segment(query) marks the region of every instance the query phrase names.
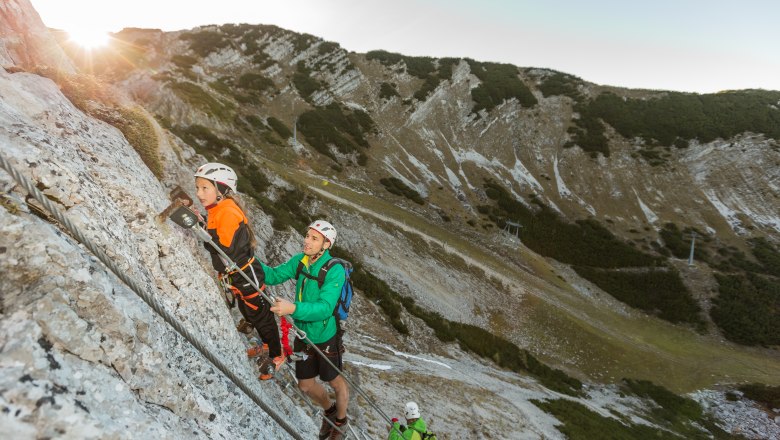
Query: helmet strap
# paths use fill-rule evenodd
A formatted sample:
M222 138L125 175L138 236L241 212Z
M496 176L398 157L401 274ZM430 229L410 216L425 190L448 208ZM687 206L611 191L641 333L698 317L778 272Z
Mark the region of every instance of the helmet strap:
M225 185L215 181L212 181L217 191L217 197L216 199L218 202L224 199L226 195L230 192L230 188Z
M324 246L325 242L324 240L322 246L321 244L321 249L313 256L309 259L312 263L318 260L324 253L327 249Z

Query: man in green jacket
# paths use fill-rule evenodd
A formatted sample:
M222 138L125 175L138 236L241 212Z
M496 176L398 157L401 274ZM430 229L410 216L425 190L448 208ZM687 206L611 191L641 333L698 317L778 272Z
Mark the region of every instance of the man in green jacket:
M280 316L289 315L295 323L338 369L334 369L312 349L307 347L305 360L295 362L295 367L300 389L325 410L319 436L320 440L338 440L342 438L342 432L346 432L349 389L345 379L338 373L342 368L342 355L343 349L334 312L345 281L345 270L340 264L334 264L327 272L321 287L317 280L320 270L331 258L329 250L335 242L336 230L330 223L316 219L308 228L304 241L303 253L295 255L285 263L274 268L263 265L266 285L276 285L295 278L300 262L303 268L296 280L295 303L279 297L270 310ZM318 374L322 381L328 382L335 392L336 400L332 403L325 387L314 379ZM302 341L296 341L296 351L302 347ZM333 429L328 420L337 426L339 430Z
M423 434L427 432L427 426L425 421L421 418L418 405L414 402L408 402L405 407L405 417L407 421L407 425L405 426L399 424L398 419L394 418L393 420L393 426L390 430L388 437L388 440L420 440L423 438Z

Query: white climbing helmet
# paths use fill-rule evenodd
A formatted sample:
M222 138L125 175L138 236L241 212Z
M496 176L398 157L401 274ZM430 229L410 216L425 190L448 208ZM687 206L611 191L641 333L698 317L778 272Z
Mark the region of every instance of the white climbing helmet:
M237 176L234 170L229 166L219 163L206 163L197 169L193 177L200 177L215 182L220 183L230 188L232 192L236 193Z
M316 220L308 226L309 229L313 229L321 234L331 243L331 247L335 244L335 240L337 235L337 232L333 225L326 221L322 220Z
M415 402L407 402L405 408L405 412L404 412L406 420L407 419L416 419L420 418L420 414L418 406Z

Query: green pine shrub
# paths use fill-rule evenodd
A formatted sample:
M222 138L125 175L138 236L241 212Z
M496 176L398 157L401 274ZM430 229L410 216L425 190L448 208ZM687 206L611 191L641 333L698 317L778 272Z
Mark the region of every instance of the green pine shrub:
M399 63L402 61L408 74L424 80L422 86L412 96L419 101L424 101L431 92L444 80L450 80L452 73L452 66L459 61L454 58L442 58L437 61L429 57L415 57L402 55L381 50L367 52L366 57L369 60L377 60L385 66L390 67ZM397 92L393 89L385 89L383 84L380 93L380 98L397 96Z
M661 230L659 234L663 241L665 246L676 258L685 259L689 258L690 252L691 233L696 233L696 240L694 248L694 260L710 263L712 259L707 249L707 245L712 239L695 228L687 227L681 231L675 223L666 223Z
M237 86L241 88L259 92L274 88L274 84L272 80L260 74L252 73L244 73L238 80Z
M590 440L595 439L628 440L648 439L659 440L670 439L678 440L679 436L673 434L660 429L640 424L634 424L629 422L623 423L616 419L604 416L589 409L584 404L566 399L559 399L547 401L532 399L531 403L556 417L563 424L555 427L569 440Z
M223 95L228 96L232 96L233 92L231 88L228 84L225 79L219 79L208 83L209 87L213 90Z
M393 194L407 198L420 205L424 205L425 201L416 190L413 189L408 186L399 179L394 177L380 179L380 183L384 186L387 191Z
M528 87L520 79L517 67L509 64L491 63L481 63L467 58L473 74L479 78L481 84L475 88L471 89L471 95L474 102L471 112L476 113L483 109L488 112L504 101L515 97L523 107L533 107L538 103Z
M275 230L284 231L291 227L298 231L304 231L306 226L311 222L310 216L303 211L302 206L305 206L305 194L299 190L295 189L291 190L284 190L278 196L275 202L263 196L255 198L261 206L265 213L273 216L272 226Z
M736 438L718 427L711 415L705 414L700 405L692 399L680 396L662 387L646 380L623 379L622 389L627 393L631 393L644 399L651 399L656 405L650 412L651 421L685 438L700 439L731 439Z
M478 211L489 218L498 228L503 228L507 220L518 221L523 226L520 231L520 237L525 245L540 254L568 264L605 268L644 267L661 264L662 260L640 251L618 238L594 219L579 220L573 223L566 222L554 211L534 199L534 209L517 200L505 188L489 179L484 185L487 197L494 201L494 205L482 205L477 207Z
M257 165L253 163L248 163L245 167L241 167L244 179L240 180L242 183L248 181L252 189L258 193L264 193L271 185L271 184L267 177L262 173Z
M175 65L183 69L189 69L197 63L197 59L191 56L185 55L175 55L170 59Z
M336 50L340 48L339 44L335 42L326 41L321 43L318 47L318 54L323 55L327 54Z
M318 107L301 114L298 119L298 129L308 142L315 150L337 162L335 155L330 150L329 145L335 146L338 151L344 154L358 152L360 148L368 148L369 144L365 137L365 135L375 130L375 124L368 114L360 110L350 110L334 102L325 107Z
M295 52L302 52L317 41L321 40L313 35L302 33L304 34L293 34L293 41Z
M477 211L489 218L498 228L502 228L508 220L521 222L520 237L524 244L539 254L573 266L578 273L621 301L670 321L693 324L699 329L704 328L698 305L682 282L678 273L670 269L656 269L664 265L663 258L644 253L618 238L594 219L577 220L573 223L566 222L554 211L536 199L532 199L532 207L519 202L503 187L492 181L486 181L484 186L487 197L494 201L495 205L479 205ZM628 271L624 268L637 268Z
M762 273L780 278L780 252L769 241L762 237L748 239L748 243L752 246L752 252L755 257L762 265Z
M718 295L713 301L713 306L710 312L711 317L727 339L742 344L747 345L780 346L780 280L774 277L755 274L747 272L742 274L714 274L718 285Z
M273 116L268 116L267 121L268 125L283 139L291 138L293 134L289 128L281 121Z
M581 101L583 98L582 94L578 91L578 86L584 84L582 80L574 76L558 72L556 72L551 75L546 76L540 85L539 89L545 97L554 96L554 95L567 96L577 102Z
M581 116L576 122L579 130L575 131L573 143L578 145L586 151L609 156L608 147L601 122L608 124L624 137L630 139L637 137L655 141L664 146L686 147L689 141L694 139L707 143L719 138L726 139L745 132L758 133L780 141L780 110L776 105L780 98L780 91L742 90L699 95L691 93L667 92L657 97L647 99L625 98L610 92L602 93L594 99L581 103L574 108Z
M738 389L744 393L744 396L764 406L767 410L780 409L780 386L766 386L768 385L754 383L739 386Z
M293 83L301 96L308 102L310 102L311 95L317 91L321 90L323 86L320 82L311 77L312 71L307 67L305 65L304 61L299 61L297 65L297 69L293 76Z
M190 49L202 57L206 57L210 53L229 46L232 43L223 34L213 31L200 31L198 32L186 32L180 35L179 39L189 41Z
M662 270L654 269L635 271L606 270L582 266L573 266L574 270L582 277L592 282L617 299L629 305L673 323L686 323L693 324L703 331L704 323L700 315L701 309L686 286L682 282L679 273L673 269Z
M397 90L396 85L390 83L384 82L380 85L380 89L379 98L382 99L389 99L395 96L400 96Z

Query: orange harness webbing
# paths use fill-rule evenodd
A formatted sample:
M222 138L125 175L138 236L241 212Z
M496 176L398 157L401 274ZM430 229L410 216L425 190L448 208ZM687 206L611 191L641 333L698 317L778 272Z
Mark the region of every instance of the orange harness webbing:
M246 294L243 293L233 285L229 285L229 287L234 296L238 296L245 304L246 306L255 311L259 309L259 307L254 305L247 301L260 295L258 291L252 293ZM227 277L240 271L243 271L247 268L254 262L255 258L253 257L249 259L247 263L239 269L234 270L224 275L220 275L220 279ZM265 284L259 287L261 291L265 289Z
M260 308L246 300L254 298L260 295L258 291L248 294L243 294L239 289L234 286L230 285L230 288L234 295L238 296L245 304L246 306L255 311ZM262 286L261 289L262 289L266 286Z
M227 275L231 275L238 272L240 269L240 271L244 271L247 268L255 261L255 257L254 256L250 258L246 264L239 269L237 269L226 274Z

